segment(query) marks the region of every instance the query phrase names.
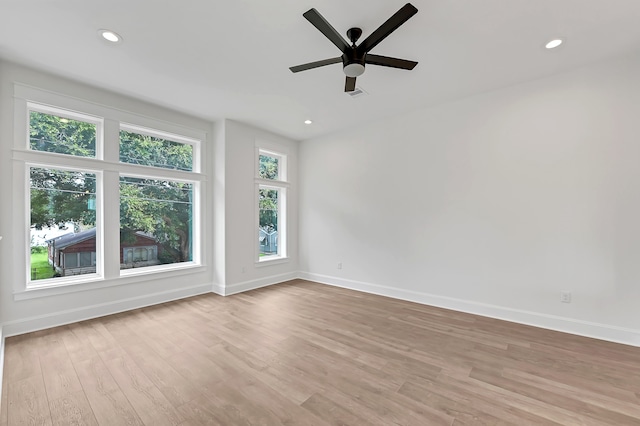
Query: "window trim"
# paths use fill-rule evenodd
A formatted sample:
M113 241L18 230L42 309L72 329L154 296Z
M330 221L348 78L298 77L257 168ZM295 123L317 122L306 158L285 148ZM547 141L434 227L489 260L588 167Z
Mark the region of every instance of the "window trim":
M155 118L38 88L14 82L13 89L14 137L12 155L14 170L14 181L13 194L16 248L13 252L15 262L25 277L13 281L14 300L22 300L126 284L140 283L156 279L161 272L163 278L178 275L204 272L207 268L202 255L204 240L200 234L206 228L203 198L207 178L201 171L206 165L202 153L206 148L209 131L204 125L193 127L188 125L189 120L167 121L162 118ZM101 277L90 274L59 278L47 285L31 285L30 280L30 191L28 177L31 166L58 169L66 169L101 174L100 184L96 189L96 222L100 221L102 229L96 229L97 253L102 248L102 260L96 259L103 268ZM193 251L194 262L167 265L163 268L139 268L152 270L136 271L136 275L119 274L119 264L113 267L114 247L119 247L119 232L115 233L105 233L106 227L114 228L118 216L119 204L117 185L119 174L138 175L155 179L185 181L193 184L194 195L193 216L194 230ZM119 145L119 128L122 123L137 129L143 128L153 130L155 135L171 135L170 139L179 142L188 142L194 147L193 158L194 164L191 172L120 163L118 155ZM30 111L36 111L96 124L96 157L83 157L30 149ZM98 236L101 232L103 239L99 243Z

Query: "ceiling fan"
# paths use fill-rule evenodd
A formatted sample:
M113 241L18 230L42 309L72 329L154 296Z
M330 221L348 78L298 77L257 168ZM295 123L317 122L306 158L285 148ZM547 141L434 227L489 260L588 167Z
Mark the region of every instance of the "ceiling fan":
M356 27L349 29L346 34L351 43L351 47L336 30L314 7L302 15L332 42L342 52L342 56L290 67L291 71L295 73L340 62L343 62L343 70L346 76L345 92L351 92L355 90L356 78L364 73L366 64L378 65L401 69L412 70L418 62L401 59L377 55L368 52L419 11L409 2L398 11L356 47L356 43L363 31Z

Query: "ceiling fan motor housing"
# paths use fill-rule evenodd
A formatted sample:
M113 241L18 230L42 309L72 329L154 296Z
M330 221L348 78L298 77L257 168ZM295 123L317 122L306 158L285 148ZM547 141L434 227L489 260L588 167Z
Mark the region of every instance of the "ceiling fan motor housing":
M343 67L344 74L348 77L357 77L363 74L365 70L365 58L366 54L360 55L359 56L356 48L350 48L342 55Z

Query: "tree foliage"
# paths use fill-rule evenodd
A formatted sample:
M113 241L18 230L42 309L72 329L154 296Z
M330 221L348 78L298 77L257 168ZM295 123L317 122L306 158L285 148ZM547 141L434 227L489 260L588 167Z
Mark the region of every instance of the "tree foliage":
M156 239L162 246L158 256L165 264L191 260L193 188L191 184L165 180L124 177L120 181L120 232L122 241L132 241L136 232L141 232ZM96 175L85 172L32 168L30 176L31 194L31 225L38 229L47 226L60 225L72 222L80 227L95 226L95 203ZM95 156L95 144L96 134L95 125L32 111L30 127L31 149L81 156ZM193 152L192 146L136 133L122 131L121 135L120 158L123 162L181 170L192 170Z
M95 190L96 178L95 174L73 171L58 170L32 167L30 171L31 201L31 225L38 229L55 225L62 226L69 222L86 225L95 225L95 211L89 208L91 200L95 200Z
M120 138L121 141L119 158L121 162L135 164L188 171L192 171L193 153L192 146L168 140L126 131L120 131Z
M96 128L95 124L69 119L53 115L32 111L30 114L30 147L35 150L86 157L95 157L96 141Z
M273 180L278 179L279 171L279 165L278 158L264 155L259 155L259 177L266 179Z
M271 189L259 189L259 226L267 232L277 231L278 219L277 221L278 209L278 191Z

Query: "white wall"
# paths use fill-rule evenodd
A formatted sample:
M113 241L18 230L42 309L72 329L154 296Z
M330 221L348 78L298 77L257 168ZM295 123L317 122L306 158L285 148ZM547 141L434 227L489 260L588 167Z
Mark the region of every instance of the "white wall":
M468 98L460 101L355 128L326 137L302 142L300 149L300 259L303 276L323 282L588 335L640 345L640 166L640 58L635 56ZM561 291L572 291L573 303L564 304L559 301ZM374 101L375 93L356 102Z
M231 120L225 120L225 178L226 184L225 229L226 279L224 295L296 278L298 270L297 187L297 160L298 142ZM288 243L288 258L285 262L279 261L256 263L257 238L255 176L255 154L256 144L263 142L271 146L280 147L288 153L288 180L292 183L287 193Z

